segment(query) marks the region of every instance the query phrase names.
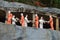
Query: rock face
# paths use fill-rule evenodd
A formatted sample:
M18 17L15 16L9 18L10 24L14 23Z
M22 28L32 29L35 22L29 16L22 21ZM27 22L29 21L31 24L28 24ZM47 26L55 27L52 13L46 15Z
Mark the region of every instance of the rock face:
M0 0L0 2L3 1L5 0Z
M60 40L60 32L59 31L55 31L46 29L39 29L41 28L37 29L33 28L34 27L30 28L32 27L23 28L19 26L13 25L9 25L2 23L0 23L0 40Z
M9 25L2 23L0 23L0 40L12 40L15 34L15 29L14 25Z

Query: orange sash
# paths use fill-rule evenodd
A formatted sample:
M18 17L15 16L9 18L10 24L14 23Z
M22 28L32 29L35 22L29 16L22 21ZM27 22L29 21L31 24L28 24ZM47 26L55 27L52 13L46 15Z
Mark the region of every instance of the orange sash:
M36 28L38 28L38 16L36 16L35 19L35 23L34 23Z

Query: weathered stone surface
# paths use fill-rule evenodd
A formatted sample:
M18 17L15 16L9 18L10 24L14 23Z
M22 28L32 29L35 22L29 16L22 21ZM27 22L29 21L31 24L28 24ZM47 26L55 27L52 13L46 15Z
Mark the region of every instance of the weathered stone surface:
M14 37L16 32L15 29L14 25L7 25L3 23L0 23L0 37L1 39L0 40L9 40L14 38L12 37Z
M13 25L9 25L2 23L0 23L0 40L14 40L12 39L19 40L60 40L60 32L58 31L46 29L39 29L41 28L36 29L32 27L31 29L31 27L23 28L20 26Z

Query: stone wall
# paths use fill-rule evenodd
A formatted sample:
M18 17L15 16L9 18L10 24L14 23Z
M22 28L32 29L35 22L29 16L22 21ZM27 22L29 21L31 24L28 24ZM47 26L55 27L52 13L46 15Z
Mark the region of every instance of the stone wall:
M41 28L36 29L32 27L31 29L31 27L23 28L20 26L13 25L9 25L2 23L0 23L0 40L14 40L12 39L21 40L60 40L60 32L58 31L47 29L39 29Z

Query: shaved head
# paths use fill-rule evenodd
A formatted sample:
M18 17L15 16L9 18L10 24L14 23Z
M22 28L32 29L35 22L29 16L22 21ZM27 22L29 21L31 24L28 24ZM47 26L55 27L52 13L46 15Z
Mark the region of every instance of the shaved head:
M37 14L34 15L37 16Z
M21 13L21 16L23 16L23 13Z
M11 13L11 11L8 11L8 13Z

